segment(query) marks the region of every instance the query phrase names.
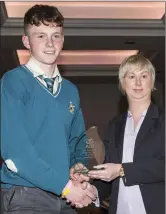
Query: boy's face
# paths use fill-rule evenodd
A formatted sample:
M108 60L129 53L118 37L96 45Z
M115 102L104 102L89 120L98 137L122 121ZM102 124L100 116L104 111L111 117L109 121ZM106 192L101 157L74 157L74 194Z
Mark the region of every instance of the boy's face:
M59 27L55 25L57 24L48 23L51 25L47 26L43 24L39 26L32 25L28 27L27 32L27 36L24 35L22 38L24 46L30 50L31 51L31 55L38 61L43 64L48 65L52 65L54 64L62 49L64 40L63 31L62 27Z

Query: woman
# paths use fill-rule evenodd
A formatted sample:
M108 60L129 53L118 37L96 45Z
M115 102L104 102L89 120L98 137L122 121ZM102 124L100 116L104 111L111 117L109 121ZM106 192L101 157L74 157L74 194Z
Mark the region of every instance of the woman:
M165 174L164 159L165 161L165 136L164 138L165 126L164 115L159 107L151 102L151 94L154 89L155 75L155 70L150 61L141 55L134 55L125 59L120 66L119 75L120 87L127 98L129 107L127 112L109 123L105 142L106 150L106 159L105 164L96 166L97 169L104 167L104 170L95 170L89 171L89 177L102 180L94 183L98 190L100 202L107 196L107 194L111 189L111 193L109 211L110 214L165 214L164 210Z

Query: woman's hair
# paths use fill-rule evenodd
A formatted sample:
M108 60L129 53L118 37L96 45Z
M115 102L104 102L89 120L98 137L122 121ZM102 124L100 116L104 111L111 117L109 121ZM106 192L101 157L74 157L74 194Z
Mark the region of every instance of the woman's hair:
M27 29L29 25L41 26L39 25L43 24L47 26L50 25L47 23L56 23L57 26L63 27L64 22L64 18L63 16L56 7L47 5L39 5L37 4L31 8L25 13L24 20L24 31L26 35L27 33Z
M152 90L154 90L155 76L155 69L151 62L146 58L142 55L140 54L136 54L138 55L132 55L124 59L121 64L119 70L119 87L122 93L124 93L123 86L123 81L126 74L130 71L130 72L134 71L138 71L143 70L151 73L152 77Z

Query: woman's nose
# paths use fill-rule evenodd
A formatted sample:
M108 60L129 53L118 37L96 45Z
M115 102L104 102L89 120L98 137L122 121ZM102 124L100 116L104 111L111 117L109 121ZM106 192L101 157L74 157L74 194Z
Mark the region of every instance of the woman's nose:
M136 85L139 85L137 86L141 85L141 80L138 76L138 78L136 78Z

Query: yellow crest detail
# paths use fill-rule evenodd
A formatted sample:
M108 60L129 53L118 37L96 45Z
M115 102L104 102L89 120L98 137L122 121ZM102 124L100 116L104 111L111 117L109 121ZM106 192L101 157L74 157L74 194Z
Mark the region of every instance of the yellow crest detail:
M71 101L68 106L69 112L73 114L75 109L74 110L75 107L72 103Z

